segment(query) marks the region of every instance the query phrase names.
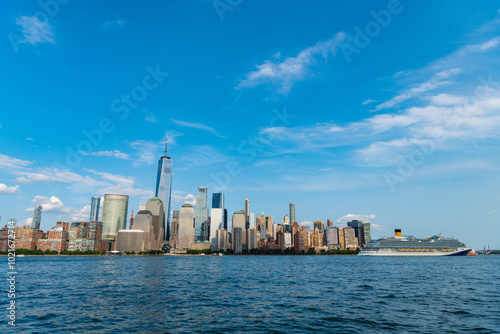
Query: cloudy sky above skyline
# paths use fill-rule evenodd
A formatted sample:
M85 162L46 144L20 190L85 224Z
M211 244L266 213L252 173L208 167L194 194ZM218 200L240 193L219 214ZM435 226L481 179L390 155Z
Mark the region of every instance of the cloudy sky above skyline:
M130 195L129 211L153 195L157 160L163 153L165 132L169 135L169 155L173 160L173 209L179 209L184 202L193 202L198 186L207 186L210 193L224 191L229 213L244 208L244 198L250 198L251 212L271 214L278 223L288 211L288 202L296 203L297 222L307 224L317 219L330 219L340 224L356 218L373 223L375 238L401 227L404 233L424 237L442 232L456 237L473 248L500 247L500 201L498 168L500 145L500 11L493 2L376 1L357 3L278 1L249 1L237 2L192 0L172 2L151 1L147 6L139 2L73 3L46 8L33 1L14 4L1 13L0 28L3 34L0 92L0 213L3 225L10 218L29 223L34 205L43 204L42 228L49 229L58 220L88 220L91 196L117 193Z

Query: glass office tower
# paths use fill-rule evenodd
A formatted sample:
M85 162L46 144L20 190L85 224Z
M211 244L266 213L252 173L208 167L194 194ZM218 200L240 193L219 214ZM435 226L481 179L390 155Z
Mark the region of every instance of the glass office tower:
M89 222L95 221L99 221L98 216L99 218L100 200L101 198L98 196L93 196L91 200L91 208Z
M165 145L165 155L161 157L158 163L157 180L155 194L155 196L161 200L163 204L164 208L164 215L163 224L162 228L164 229L164 240L169 240L170 236L170 220L171 198L172 172L172 162L171 158L167 156L167 138L166 136Z

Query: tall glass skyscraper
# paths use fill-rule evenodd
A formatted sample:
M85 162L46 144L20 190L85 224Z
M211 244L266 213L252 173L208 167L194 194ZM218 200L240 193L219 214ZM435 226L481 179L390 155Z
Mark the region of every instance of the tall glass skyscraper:
M170 236L170 219L171 197L172 173L172 162L171 158L167 156L167 138L166 136L165 145L165 155L161 157L158 163L157 179L156 186L155 196L159 198L163 202L164 208L164 226L162 226L164 230L164 240L169 240Z
M129 195L105 194L103 205L102 220L103 225L102 232L102 239L111 239L116 238L118 230L122 229L126 229L126 224L128 207L128 203Z
M89 222L95 221L99 221L99 217L100 201L101 198L98 196L93 196L91 200L91 208Z
M205 236L205 232L208 222L207 198L207 187L198 187L198 194L196 198L195 224L195 241L198 241L202 242L206 240Z
M223 193L213 193L212 200L212 208L218 208L223 209L224 207Z
M32 222L31 227L36 230L40 229L41 219L42 207L41 205L37 205L34 209L33 219Z
M211 250L218 250L217 234L217 230L224 228L224 198L223 193L214 193L212 197L212 205L210 225L210 237L209 235L211 246Z

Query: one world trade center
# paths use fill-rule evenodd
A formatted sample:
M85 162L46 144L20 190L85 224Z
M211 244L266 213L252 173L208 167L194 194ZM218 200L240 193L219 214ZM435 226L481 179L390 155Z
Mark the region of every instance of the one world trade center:
M167 137L166 135L165 146L165 155L160 158L158 164L157 178L155 196L159 198L163 202L165 213L165 218L163 219L164 225L163 227L164 231L164 240L169 242L170 234L170 217L171 195L172 173L172 162L171 158L167 156Z

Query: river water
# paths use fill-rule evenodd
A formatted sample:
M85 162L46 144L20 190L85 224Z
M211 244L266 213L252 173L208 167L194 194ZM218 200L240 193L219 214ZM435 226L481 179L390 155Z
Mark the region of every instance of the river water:
M17 314L15 332L24 333L124 333L129 332L152 333L242 333L255 332L278 333L308 333L314 331L321 333L493 333L500 332L500 256L484 256L421 258L385 258L346 256L151 256L147 257L39 256L17 258L16 297ZM3 316L1 333L13 331ZM8 306L7 292L0 296L3 305Z

